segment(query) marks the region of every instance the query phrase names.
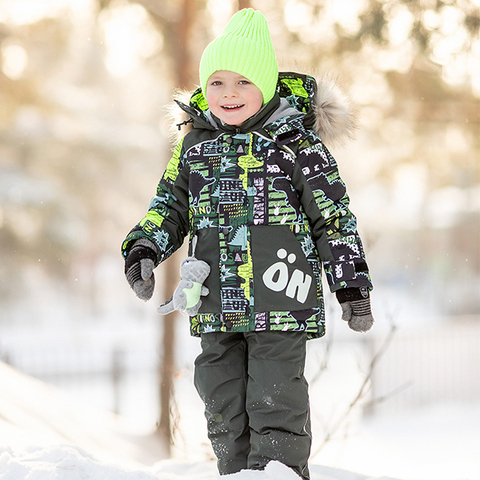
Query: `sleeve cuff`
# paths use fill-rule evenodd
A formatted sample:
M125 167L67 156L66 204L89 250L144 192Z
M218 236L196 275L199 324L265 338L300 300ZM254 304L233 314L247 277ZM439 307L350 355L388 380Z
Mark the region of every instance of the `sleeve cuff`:
M369 298L369 292L368 288L364 287L358 288L346 288L338 290L335 292L338 302L341 303L349 302Z

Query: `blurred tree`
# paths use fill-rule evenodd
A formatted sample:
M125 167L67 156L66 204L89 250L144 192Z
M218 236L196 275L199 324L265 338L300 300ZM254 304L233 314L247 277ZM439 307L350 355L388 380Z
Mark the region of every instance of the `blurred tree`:
M324 2L307 0L284 0L278 9L271 7L269 16L285 22L286 29L280 31L274 42L283 65L291 65L288 57L295 57L298 68L310 71L332 72L346 86L357 107L361 125L354 151L342 152L341 162L350 166L345 175L355 172L349 184L351 190L359 190L353 198L369 198L363 213L370 220L361 222L370 232L364 235L371 241L382 241L394 252L397 238L403 245L412 236L412 250L402 249L398 256L398 265L386 264L383 255L373 267L377 272L377 281L387 285L391 276L405 276L405 285L411 285L408 296L424 304L427 297L435 297L434 308L440 314L479 314L480 308L479 291L478 249L451 250L445 263L443 247L448 244L447 237L451 231L467 245L474 229L467 228L463 219L469 210L479 215L479 208L473 206L478 198L480 179L480 79L478 67L480 60L480 7L477 1L461 0L436 1L382 0ZM409 254L419 259L415 269L405 270ZM439 270L445 278L444 285L437 282ZM457 277L462 264L463 278ZM435 241L444 236L444 242Z
M125 138L123 145L114 143L120 131L125 130L128 123L116 120L118 104L117 91L111 88L108 96L99 91L111 81L103 63L103 49L96 21L85 24L85 40L79 49L76 40L79 27L70 17L61 15L29 23L12 24L4 29L5 35L2 46L1 96L6 98L0 118L3 154L0 166L5 186L2 190L2 219L0 232L2 264L6 280L1 282L3 293L17 295L21 298L25 293L13 279L26 286L28 282L21 278L36 264L63 284L81 269L88 272L80 288L75 286L80 296L88 295L79 302L88 307L85 312L90 315L99 312L98 294L100 290L95 277L95 269L101 256L106 252L110 239L105 238L105 221L116 222L122 213L117 209L111 209L111 200L121 188L114 180L126 157L137 156L140 150ZM22 70L4 67L14 64L19 51L23 51L26 59ZM90 128L96 123L97 129Z
M333 69L340 74L354 87L356 82L363 82L374 73L384 77L389 91L379 97L374 105L388 118L392 115L390 93L395 95L395 109L403 97L409 104L415 100L415 123L431 118L432 112L446 120L473 122L473 128L478 127L478 105L479 79L474 66L480 55L479 49L480 5L468 0L448 1L425 0L419 3L408 0L383 1L373 0L357 4L349 11L337 11L329 2L293 0L283 0L283 16L287 29L280 32L280 37L276 39L281 46L280 57L288 63L285 53L296 58L302 67L318 69L320 63L323 70ZM465 116L451 118L436 107L441 99L450 106L459 94L471 104ZM338 2L339 9L349 2ZM460 110L466 105L462 103Z
M196 64L192 57L192 40L196 17L200 8L204 8L204 3L197 0L180 0L176 2L168 2L160 7L157 2L153 2L149 0L130 0L133 2L141 4L149 13L165 39L165 49L166 59L172 66L169 70L171 74L173 83L177 89L192 89L196 81L195 70ZM172 418L172 404L174 396L174 385L175 361L174 353L175 343L175 313L163 321L163 336L161 349L163 353L162 361L159 372L160 419L158 425L158 431L164 439L168 453L170 454L170 447L173 443ZM167 260L162 268L165 280L164 285L164 295L167 299L171 297L179 280L179 270L180 260L178 254Z

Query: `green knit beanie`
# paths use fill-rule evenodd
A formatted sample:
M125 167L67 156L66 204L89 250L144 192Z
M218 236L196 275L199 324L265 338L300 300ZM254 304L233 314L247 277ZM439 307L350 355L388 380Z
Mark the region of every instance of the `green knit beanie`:
M220 35L206 47L200 62L200 80L202 89L206 98L206 88L209 77L217 71L231 71L243 76L253 83L262 92L264 104L268 103L274 96L278 77L278 66L266 19L261 12L248 8L237 12L230 20Z

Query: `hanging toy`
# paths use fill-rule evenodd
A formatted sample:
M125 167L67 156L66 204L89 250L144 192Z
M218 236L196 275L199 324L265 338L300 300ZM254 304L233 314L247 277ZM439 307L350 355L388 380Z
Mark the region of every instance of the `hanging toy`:
M177 310L181 312L185 312L190 316L196 315L202 303L200 297L205 296L209 294L209 289L202 284L210 273L210 266L205 262L194 257L188 257L182 261L180 268L181 279L171 299L157 309L158 314L165 315Z

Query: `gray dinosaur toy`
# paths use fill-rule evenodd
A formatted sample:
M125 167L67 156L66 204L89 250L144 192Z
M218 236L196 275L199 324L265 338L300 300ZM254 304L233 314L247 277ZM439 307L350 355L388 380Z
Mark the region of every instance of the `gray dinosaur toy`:
M199 296L205 296L209 294L208 288L202 285L210 272L210 266L205 262L194 257L187 257L182 262L180 268L181 279L171 299L164 304L157 308L157 312L161 315L165 315L171 313L176 310L187 313L190 317L197 314L202 302Z

